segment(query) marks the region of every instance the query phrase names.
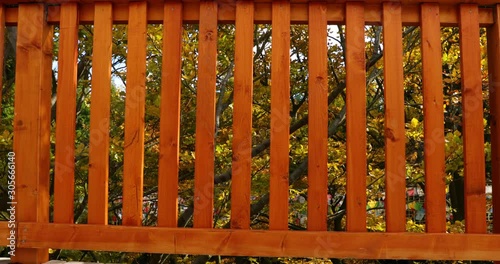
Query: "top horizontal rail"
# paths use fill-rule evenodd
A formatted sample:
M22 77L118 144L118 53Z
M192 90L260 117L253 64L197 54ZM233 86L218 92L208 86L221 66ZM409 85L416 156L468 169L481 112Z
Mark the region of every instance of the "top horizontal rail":
M446 4L440 5L440 18L441 26L458 26L459 19L457 6ZM404 26L415 26L420 24L420 8L418 4L402 5L402 22ZM308 3L291 3L290 18L292 24L305 24L308 20ZM326 17L329 24L345 24L345 9L343 4L329 3L328 6ZM255 4L254 19L254 23L261 24L271 23L271 3L261 2ZM183 12L182 17L184 23L198 23L199 19L199 2L187 2L183 4ZM365 14L364 18L366 24L380 24L382 20L382 6L374 4L367 4L364 9ZM155 24L159 24L163 23L164 15L163 3L150 3L148 6L147 17L148 23ZM234 23L236 14L235 5L220 3L218 9L218 19L219 23ZM118 24L124 24L128 23L128 17L129 13L128 4L113 4L113 23ZM94 4L79 4L79 20L81 24L94 24ZM489 26L493 24L493 8L479 8L479 22L481 26ZM59 24L60 18L60 5L52 5L48 7L47 20L48 24ZM5 21L7 25L16 25L18 20L18 8L14 7L7 7L5 13Z
M419 3L432 2L442 4L453 4L470 3L482 5L492 5L500 3L500 0L436 0L432 1L426 0L401 0L397 1L377 0L354 1L352 0L290 0L287 2L294 3L321 2L334 3L357 2L363 2L367 4L380 4L384 2L399 2L403 4L414 4ZM33 3L41 3L58 4L70 2L84 3L107 2L117 3L121 4L125 3L134 2L138 0L2 0L1 2L5 4ZM190 3L201 2L200 0L168 0L166 1L181 2ZM220 1L216 1L220 4L234 4L238 0L222 0ZM260 3L271 3L273 0L254 0L251 2ZM145 0L149 3L161 3L165 2L165 0Z

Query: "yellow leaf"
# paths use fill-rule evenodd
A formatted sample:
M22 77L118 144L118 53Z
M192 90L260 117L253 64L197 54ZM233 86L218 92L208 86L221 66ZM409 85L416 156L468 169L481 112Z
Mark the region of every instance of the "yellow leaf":
M411 126L412 128L416 128L419 124L419 122L416 118L412 118L411 122Z

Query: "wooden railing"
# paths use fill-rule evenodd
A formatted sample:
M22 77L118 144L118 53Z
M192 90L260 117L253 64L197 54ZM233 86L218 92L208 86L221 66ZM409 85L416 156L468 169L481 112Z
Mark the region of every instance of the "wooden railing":
M368 1L364 2L248 1L151 1L147 2L107 1L23 1L7 0L0 4L0 36L4 35L4 24L18 26L15 96L14 149L16 154L17 248L14 260L20 263L38 263L48 260L47 248L140 252L250 256L305 256L347 258L443 259L500 260L500 235L487 234L486 219L484 142L479 33L480 25L488 30L488 58L491 114L494 233L500 232L500 92L500 4L495 0L482 0L465 4L452 0L433 3ZM405 233L405 133L403 85L402 25L420 25L422 44L425 140L426 234ZM446 234L444 163L445 147L443 122L440 29L442 25L459 26L462 72L466 234ZM347 232L327 232L327 96L327 27L329 23L346 24L347 173ZM288 231L289 148L290 38L290 23L307 23L309 27L309 114L309 154L308 231ZM387 233L366 232L366 113L364 24L382 24L384 32L384 66L386 197ZM270 210L269 230L250 230L250 196L253 63L253 23L272 23L271 155ZM234 97L234 121L231 229L213 229L215 98L218 23L236 23ZM183 23L199 23L199 54L196 123L196 154L194 196L194 228L177 228L177 206L180 114L181 36ZM148 23L164 23L164 33L161 102L161 128L158 188L158 227L142 227L146 50L146 28ZM127 87L123 192L123 226L108 226L108 169L112 28L114 23L128 23ZM78 24L94 24L94 35L90 131L88 224L73 225L75 110ZM60 26L58 93L54 179L54 222L49 224L49 198L52 31L54 23ZM9 235L7 225L1 224L0 235Z

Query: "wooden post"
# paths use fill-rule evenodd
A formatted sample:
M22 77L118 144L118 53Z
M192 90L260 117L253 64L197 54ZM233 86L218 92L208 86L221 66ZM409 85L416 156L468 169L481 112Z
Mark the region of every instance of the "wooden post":
M56 141L54 192L54 222L59 223L74 223L74 199L75 139L76 107L77 71L78 37L78 7L77 3L65 3L61 5L61 14L58 74L58 93L56 123Z
M406 190L405 145L406 141L405 136L404 103L403 70L402 29L402 25L401 4L387 2L383 4L383 38L384 44L384 73L385 139L385 159L386 193L385 201L387 232L404 232L406 228Z
M164 21L162 71L162 78L160 116L160 144L159 167L158 190L158 226L173 227L177 227L178 215L178 184L179 162L180 110L181 86L181 67L182 23L182 2L165 2L164 9Z
M272 84L271 91L271 125L270 168L270 177L269 228L272 230L288 230L289 186L289 136L290 118L289 114L290 108L290 5L289 1L273 1L272 6L272 46L271 79Z
M309 139L308 144L308 186L308 230L313 231L327 231L327 216L328 170L327 166L328 160L327 146L328 142L328 75L327 64L328 60L327 55L327 7L326 2L309 3L309 81L308 85L309 95L309 115L313 118L309 118L308 134Z
M49 178L50 156L50 143L51 85L52 44L53 34L52 27L48 26L45 19L45 4L19 4L18 25L15 103L14 126L14 147L16 167L16 180L17 222L34 222L49 223ZM48 261L48 249L17 248L12 261L19 263L40 263ZM18 241L18 245L22 245L24 241Z
M487 29L488 61L490 108L491 140L491 157L492 173L491 171L493 194L493 233L500 233L500 90L500 9L500 4L497 4L494 8L494 25Z
M425 168L425 190L426 228L427 232L446 232L446 226L445 159L444 123L443 102L443 84L441 74L441 50L439 5L432 3L426 3L421 5L421 36L423 72L424 120L424 142L425 146L424 150Z
M461 4L459 8L460 20L460 40L462 99L462 122L463 142L464 164L464 176L465 228L467 233L485 233L487 229L486 222L486 208L485 187L486 183L485 170L484 143L483 112L482 82L481 75L481 54L479 36L480 38L478 12L478 6L474 4Z
M89 170L88 183L89 187L88 214L88 224L102 224L106 225L108 222L108 184L109 162L109 131L110 109L111 73L112 39L112 3L108 2L95 3L94 44L93 50L92 81L92 88L90 112L90 133L89 156Z
M198 83L196 99L196 134L195 151L196 155L195 168L194 212L194 227L199 228L211 228L213 224L214 169L215 119L216 79L217 45L218 40L217 25L217 14L218 6L216 1L200 1L199 51L198 78Z
M1 106L2 99L3 79L4 62L4 58L5 38L5 8L1 3L0 5L0 123L2 120L2 104Z
M139 226L142 224L144 153L145 108L146 88L146 40L147 22L146 18L147 10L147 2L131 2L129 8L128 41L127 64L127 82L125 108L125 130L124 153L123 197L123 224Z
M367 169L366 150L367 146L366 125L366 73L364 28L365 24L364 12L365 8L363 3L355 2L347 2L346 7L346 91L347 100L346 104L347 130L347 225L347 231L363 232L366 231L366 184Z
M250 1L238 1L236 7L236 28L235 51L234 104L234 108L233 129L234 133L233 142L233 160L231 200L231 228L237 228L248 229L250 226L250 202L251 180L251 161L252 139L252 111L253 89L253 51L254 3Z

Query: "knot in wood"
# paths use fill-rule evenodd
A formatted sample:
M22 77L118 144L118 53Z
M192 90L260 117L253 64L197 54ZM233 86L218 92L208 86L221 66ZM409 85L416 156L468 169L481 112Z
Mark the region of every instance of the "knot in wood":
M207 40L211 41L212 39L213 32L212 30L208 30L205 35L205 40Z

